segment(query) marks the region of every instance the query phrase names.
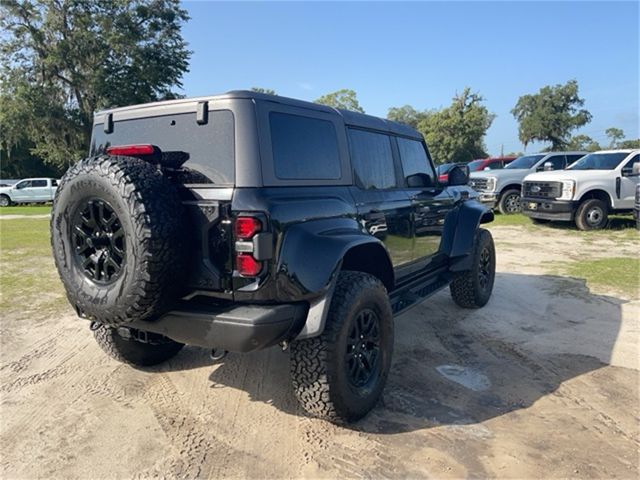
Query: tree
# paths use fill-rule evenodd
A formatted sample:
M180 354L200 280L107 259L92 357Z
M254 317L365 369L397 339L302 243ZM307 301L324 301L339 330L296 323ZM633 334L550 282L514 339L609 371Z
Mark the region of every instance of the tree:
M251 91L255 92L260 93L271 95L277 95L275 90L266 88L258 87L253 87L252 86Z
M572 136L569 141L565 146L566 150L588 151L591 152L603 149L598 143L590 137L583 134Z
M621 141L618 145L618 148L625 149L639 149L640 147L640 139L628 139L630 140L625 140Z
M570 80L565 85L546 86L540 89L538 93L521 96L511 112L519 123L519 137L525 146L534 141L550 142L553 150L562 149L568 142L572 131L590 122L592 116L587 110L581 108L584 104L584 100L578 96L578 84L576 80Z
M624 139L625 135L622 129L611 127L605 130L606 135L610 140L609 148L616 148L620 143Z
M401 107L390 107L387 114L387 119L401 123L416 128L421 120L422 120L427 116L428 112L421 112L409 105L405 105Z
M180 8L178 0L123 0L104 2L89 2L82 0L3 0L0 4L0 28L4 33L0 39L0 127L0 143L5 149L18 143L32 145L31 152L51 164L63 166L87 154L91 133L93 112L104 107L125 105L177 97L173 87L180 87L182 75L188 68L189 52L181 35L181 26L188 18L186 11Z
M320 104L329 106L335 108L349 110L357 112L364 113L364 109L360 105L357 99L357 95L355 91L350 89L343 89L327 94L315 100L314 102Z
M495 116L482 103L484 99L477 93L473 93L467 86L461 94L457 94L453 97L451 105L439 111L423 112L424 117L419 121L418 129L424 136L430 148L430 152L437 163L456 162L467 162L477 158L482 158L487 156L483 140L487 130L491 125Z

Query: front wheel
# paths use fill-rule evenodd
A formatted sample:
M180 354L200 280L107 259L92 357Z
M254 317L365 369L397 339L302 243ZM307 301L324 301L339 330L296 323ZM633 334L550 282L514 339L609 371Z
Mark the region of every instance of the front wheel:
M512 189L508 190L501 195L500 200L498 205L498 209L501 214L513 214L521 212L521 195L520 190Z
M9 196L4 194L0 195L0 207L6 207L11 206L12 202Z
M476 235L474 248L471 261L471 268L463 272L457 273L450 285L450 292L455 303L461 307L466 308L478 308L484 306L488 301L492 293L495 277L496 259L494 242L489 231L484 229L479 229Z
M605 228L608 222L608 211L606 203L598 199L588 199L579 206L576 212L575 221L577 228L584 231L591 230L597 230Z
M377 278L365 273L349 271L342 271L339 276L331 304L324 332L318 337L297 341L291 345L291 374L294 391L299 402L308 413L335 423L352 422L364 417L375 405L382 392L390 369L393 347L393 317L386 289Z

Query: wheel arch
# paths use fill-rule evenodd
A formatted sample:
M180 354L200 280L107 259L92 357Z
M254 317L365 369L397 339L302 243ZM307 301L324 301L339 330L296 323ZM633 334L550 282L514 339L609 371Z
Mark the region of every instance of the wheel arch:
M370 274L379 279L388 291L392 291L395 283L394 273L392 263L386 250L380 243L368 242L350 247L343 256L341 270L348 270L357 271Z
M440 250L450 258L452 271L458 271L467 269L471 253L473 252L475 237L480 225L486 223L493 221L493 212L485 206L474 200L465 202L446 217Z
M522 188L521 184L514 183L510 183L501 189L499 194L500 198L503 194L509 190L517 190L521 192Z
M581 195L578 201L579 204L589 199L597 199L601 200L605 202L609 208L613 208L613 200L609 193L601 189L591 189Z

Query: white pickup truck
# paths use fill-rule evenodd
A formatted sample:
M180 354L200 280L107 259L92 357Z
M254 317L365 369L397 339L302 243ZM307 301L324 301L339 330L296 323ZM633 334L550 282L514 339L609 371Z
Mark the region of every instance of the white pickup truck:
M0 207L4 207L19 203L40 203L49 202L53 200L58 184L58 180L51 178L30 178L22 180L11 186L0 188Z
M523 183L522 198L522 212L536 221L558 220L563 221L575 221L576 226L582 230L592 230L606 227L609 213L632 213L636 188L640 180L636 164L640 163L640 149L600 151L588 154L564 170L535 173L526 176Z

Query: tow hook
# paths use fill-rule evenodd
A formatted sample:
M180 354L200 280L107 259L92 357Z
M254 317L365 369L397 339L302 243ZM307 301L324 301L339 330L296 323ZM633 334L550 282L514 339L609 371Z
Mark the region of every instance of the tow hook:
M212 349L210 353L210 358L214 361L218 361L223 359L227 355L228 351L224 350L220 350Z
M102 325L101 323L96 321L92 321L90 324L90 329L91 331L95 331L99 329Z

